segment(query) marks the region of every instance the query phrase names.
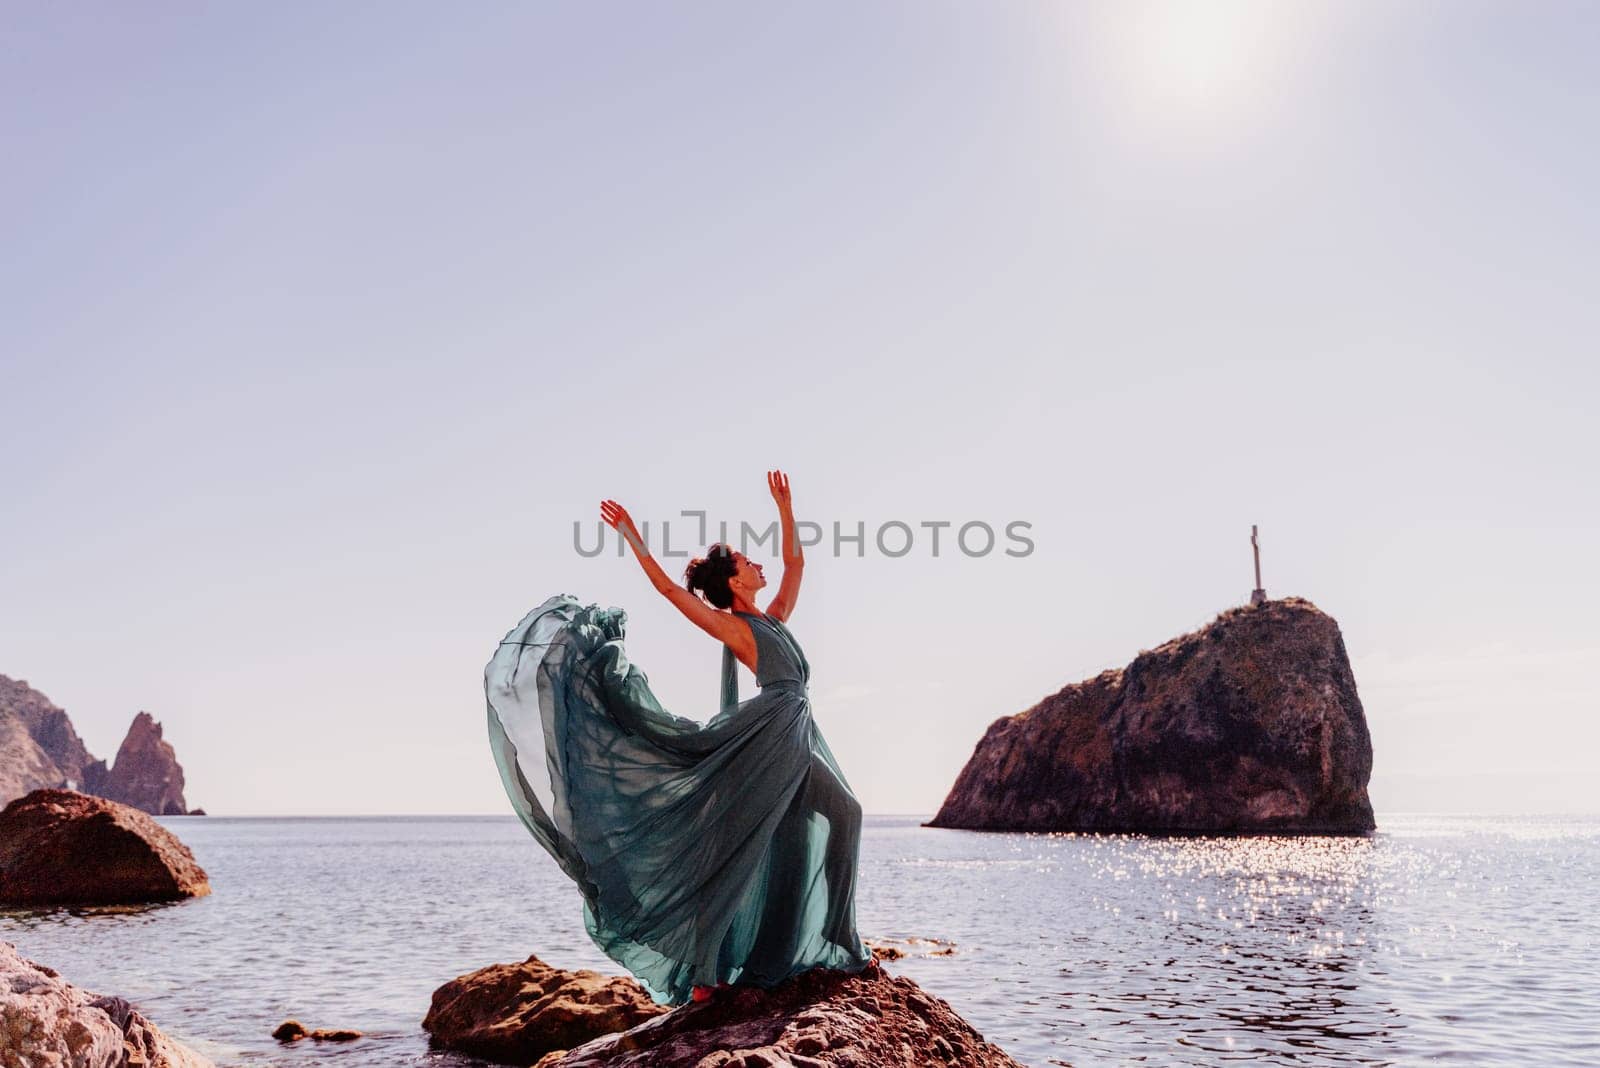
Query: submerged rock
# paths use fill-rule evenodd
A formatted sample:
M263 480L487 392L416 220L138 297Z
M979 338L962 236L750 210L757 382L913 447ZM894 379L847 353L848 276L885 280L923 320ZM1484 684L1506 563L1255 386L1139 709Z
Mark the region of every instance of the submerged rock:
M528 1065L552 1050L569 1049L602 1035L623 1031L668 1010L654 1002L642 986L630 978L604 976L591 970L568 971L552 967L532 955L517 964L493 964L452 980L436 990L421 1026L431 1034L431 1044L504 1063Z
M912 937L903 939L885 938L865 939L866 944L879 961L902 959L909 956L931 957L936 956L953 956L956 952L954 944L946 940L928 937Z
M876 940L868 939L864 941L876 960L880 962L887 960L892 961L904 958L906 954L903 950L891 944L886 940Z
M169 1037L121 997L96 995L61 979L56 971L20 956L14 944L0 940L0 1064L27 1067L53 1065L96 1068L214 1068L213 1062Z
M1117 831L1171 833L1295 833L1366 834L1376 827L1367 789L1373 762L1371 739L1337 622L1304 599L1288 598L1225 611L1212 624L1141 654L1128 666L1062 689L1025 711L993 722L929 826L1006 831Z
M769 990L738 986L720 989L708 1002L685 1005L623 1033L607 1036L566 1052L552 1052L536 1063L538 1068L876 1068L949 1065L967 1068L1023 1068L1020 1064L989 1042L942 1000L927 993L908 977L891 977L875 966L857 974L816 968Z
M0 903L32 905L69 904L122 904L182 899L210 894L209 880L187 846L145 812L128 805L67 790L39 789L9 803L0 814Z
M350 1041L363 1037L363 1033L354 1029L332 1028L319 1028L309 1031L299 1020L289 1018L272 1031L272 1037L287 1044L309 1038L315 1041Z

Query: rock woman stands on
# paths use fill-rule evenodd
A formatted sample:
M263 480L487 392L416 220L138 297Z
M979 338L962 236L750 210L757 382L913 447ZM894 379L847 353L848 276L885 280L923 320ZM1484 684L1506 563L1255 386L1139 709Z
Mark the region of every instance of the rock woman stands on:
M862 811L811 715L808 661L786 623L795 606L803 570L787 476L775 470L767 478L782 521L783 579L764 613L754 599L767 584L761 565L721 542L688 566L683 588L670 581L644 545L624 507L604 500L601 517L627 539L653 585L691 621L723 645L720 710L705 723L667 713L623 650L626 612L555 594L528 614L502 641L485 671L490 743L508 795L524 825L580 888L587 933L604 952L633 973L657 1001L675 1004L706 998L719 985L748 984L769 987L815 966L857 972L876 963L856 931L854 903ZM739 702L735 658L753 671L761 692Z

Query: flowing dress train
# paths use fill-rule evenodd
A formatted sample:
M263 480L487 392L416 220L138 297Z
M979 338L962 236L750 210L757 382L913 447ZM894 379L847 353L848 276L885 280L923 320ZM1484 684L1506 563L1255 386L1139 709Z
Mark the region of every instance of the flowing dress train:
M812 717L808 690L809 662L785 624L768 615L741 613L756 639L758 695L740 703L734 653L724 645L719 712L703 724L663 709L623 647L626 613L557 593L529 613L506 636L485 669L489 737L505 789L520 820L580 889L588 934L606 954L633 973L658 1003L683 1004L694 986L736 983L771 986L814 966L860 972L872 959L856 930L854 903L862 810Z

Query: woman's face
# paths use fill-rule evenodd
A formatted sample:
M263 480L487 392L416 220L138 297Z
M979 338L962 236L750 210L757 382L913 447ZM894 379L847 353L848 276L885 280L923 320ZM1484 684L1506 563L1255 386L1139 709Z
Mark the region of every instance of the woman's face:
M734 552L736 571L729 584L743 589L748 593L753 593L766 585L762 566L751 561L741 552Z

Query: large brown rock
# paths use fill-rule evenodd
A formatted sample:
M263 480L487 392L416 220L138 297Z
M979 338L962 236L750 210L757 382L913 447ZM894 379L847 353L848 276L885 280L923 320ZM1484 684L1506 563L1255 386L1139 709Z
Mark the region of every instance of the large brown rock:
M612 1032L623 1031L668 1010L652 1001L643 987L630 978L608 977L589 970L567 971L552 967L532 955L517 964L493 964L452 980L437 989L421 1026L431 1034L431 1044L504 1063L529 1065L551 1050L564 1050Z
M1367 789L1373 762L1371 740L1340 631L1334 620L1302 598L1288 598L1225 611L1206 627L1140 654L1130 665L1064 688L1022 712L992 723L930 826L984 830L1365 834L1376 827Z
M891 977L876 968L856 974L817 968L770 990L739 986L721 989L709 1002L686 1005L623 1033L602 1038L564 1053L551 1053L537 1063L537 1068L882 1068L922 1068L945 1065L967 1068L1023 1068L1020 1064L989 1042L942 1000L927 993L908 977Z
M183 815L188 812L183 798L184 776L172 746L163 739L161 726L148 711L140 711L135 717L98 794L156 815Z
M179 899L210 894L208 879L187 846L143 811L116 802L68 790L38 789L9 803L0 814L0 904L117 904Z
M213 1062L168 1036L121 997L97 995L63 980L56 971L20 956L14 944L0 940L0 1063L9 1068L31 1068L52 1065L82 1068L214 1068Z

